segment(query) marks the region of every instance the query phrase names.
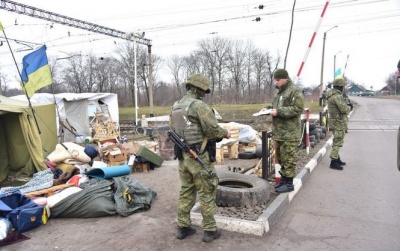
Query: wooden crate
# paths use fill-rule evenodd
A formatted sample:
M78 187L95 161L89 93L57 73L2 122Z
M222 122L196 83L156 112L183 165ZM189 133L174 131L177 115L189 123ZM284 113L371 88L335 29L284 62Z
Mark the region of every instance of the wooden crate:
M216 156L216 164L219 165L223 164L224 162L224 148L227 148L228 153L228 157L231 159L237 159L238 157L238 140L236 139L225 139L220 142L217 143Z

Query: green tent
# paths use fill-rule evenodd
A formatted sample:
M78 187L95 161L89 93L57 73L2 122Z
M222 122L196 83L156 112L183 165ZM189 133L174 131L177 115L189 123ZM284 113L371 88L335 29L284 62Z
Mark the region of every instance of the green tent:
M26 176L30 177L36 172L47 169L43 159L54 150L57 143L56 121L55 108L54 104L32 104L40 131L40 134L28 102L11 99L0 95L0 182L4 181L9 176Z

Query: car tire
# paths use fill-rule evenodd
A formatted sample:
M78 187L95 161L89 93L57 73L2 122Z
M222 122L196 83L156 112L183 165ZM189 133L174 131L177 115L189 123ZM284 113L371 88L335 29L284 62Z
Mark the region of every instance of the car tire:
M314 123L309 123L309 131L311 131L315 129L316 128L316 124Z
M255 175L249 175L227 172L218 172L219 184L217 188L216 195L216 205L224 207L249 207L264 204L268 202L270 198L269 182Z
M317 126L317 128L321 129L323 133L326 133L327 129L326 126Z
M257 156L255 152L249 151L243 151L238 153L238 158L241 159L253 159L257 158Z

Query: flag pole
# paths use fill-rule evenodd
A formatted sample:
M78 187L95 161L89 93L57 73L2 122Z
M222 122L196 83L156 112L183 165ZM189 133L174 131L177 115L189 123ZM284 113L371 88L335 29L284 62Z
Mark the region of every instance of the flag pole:
M22 85L25 90L25 94L27 98L29 105L29 106L31 110L37 127L39 134L41 134L41 133L35 114L35 112L32 105L30 101L30 99L28 95L23 81L22 78L19 68L13 53L9 42L3 27L2 31L4 35L5 39L7 43L12 56L20 78Z

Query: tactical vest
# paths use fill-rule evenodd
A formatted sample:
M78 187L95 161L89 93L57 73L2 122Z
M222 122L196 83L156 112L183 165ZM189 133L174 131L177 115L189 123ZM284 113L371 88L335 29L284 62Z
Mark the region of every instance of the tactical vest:
M342 118L342 114L335 102L335 96L338 95L342 95L342 94L338 92L339 93L334 93L329 97L328 98L328 107L329 117L332 118L340 119Z
M197 99L190 98L186 99L182 99L181 101L175 102L172 108L171 117L171 126L174 131L185 140L188 145L192 145L197 144L202 142L204 137L205 137L200 127L195 123L189 121L188 114L188 110L190 106Z

